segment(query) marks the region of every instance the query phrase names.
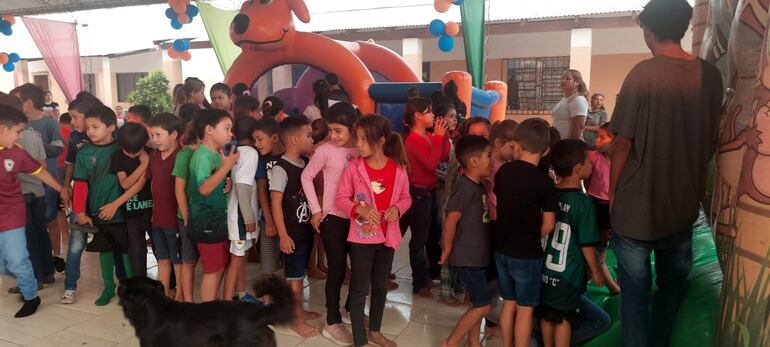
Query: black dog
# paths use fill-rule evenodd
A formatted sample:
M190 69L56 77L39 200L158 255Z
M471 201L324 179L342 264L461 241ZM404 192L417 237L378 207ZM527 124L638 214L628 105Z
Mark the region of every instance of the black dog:
M267 324L283 324L291 321L295 302L290 288L285 281L274 276L267 276L256 281L253 286L257 297L269 296L273 299L270 304L264 305L240 301L219 301L197 304L177 302L165 296L161 282L144 277L135 277L121 281L118 293L120 304L123 308L124 314L134 327L142 347L223 347L258 346L271 347L276 346L275 334Z

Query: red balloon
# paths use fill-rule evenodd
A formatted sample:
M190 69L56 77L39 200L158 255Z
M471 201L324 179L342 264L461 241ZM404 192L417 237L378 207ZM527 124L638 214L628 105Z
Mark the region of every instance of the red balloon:
M8 63L10 59L9 60L9 56L5 53L0 53L0 65Z
M173 59L179 59L181 56L181 52L177 51L172 47L168 49L168 56Z
M185 61L189 61L191 59L191 55L190 51L186 51L181 53L181 59Z
M444 13L448 11L452 4L452 0L435 0L434 3L434 8L437 12L442 13Z

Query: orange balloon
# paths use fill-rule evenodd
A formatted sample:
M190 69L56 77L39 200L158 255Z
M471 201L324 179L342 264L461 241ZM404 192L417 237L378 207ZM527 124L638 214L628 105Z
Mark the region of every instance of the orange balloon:
M186 13L187 7L189 3L189 1L181 0L169 0L169 6L173 9L175 13L180 14L180 15Z
M450 36L455 36L459 33L460 29L460 27L458 23L451 21L450 21L446 23L445 28L445 33Z
M0 53L0 65L5 64L8 62L9 62L9 56L5 53Z
M190 51L186 51L181 53L181 59L185 61L189 61L191 59L191 55Z
M7 21L12 25L14 25L16 21L14 16L6 15L2 17L5 21Z
M444 13L448 11L452 4L452 0L435 0L434 3L434 8L437 12L442 13Z
M180 14L178 17L178 21L182 24L188 24L190 21L190 17L186 14Z
M176 50L173 47L168 49L168 56L173 59L179 59L181 56L181 52L180 52Z

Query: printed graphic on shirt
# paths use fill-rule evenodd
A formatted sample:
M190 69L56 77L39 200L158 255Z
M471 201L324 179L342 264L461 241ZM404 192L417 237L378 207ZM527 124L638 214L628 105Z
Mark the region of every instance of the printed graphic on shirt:
M272 170L275 166L277 162L277 160L271 160L266 162L266 173L268 181L270 181L272 178Z
M483 212L482 219L482 223L488 223L491 221L490 208L489 203L488 194L484 193L482 196Z
M381 180L376 180L378 181L372 181L370 182L372 190L375 194L379 194L385 191L386 189L385 185L383 184Z
M12 172L15 162L11 159L5 159L4 162L4 166L6 171L8 172Z
M359 237L363 239L378 237L380 236L380 225L367 221L361 217L357 215L355 222L358 227L356 228L356 232ZM373 205L368 200L368 194L358 193L355 198L357 205L364 207L370 207ZM372 182L373 185L376 182Z

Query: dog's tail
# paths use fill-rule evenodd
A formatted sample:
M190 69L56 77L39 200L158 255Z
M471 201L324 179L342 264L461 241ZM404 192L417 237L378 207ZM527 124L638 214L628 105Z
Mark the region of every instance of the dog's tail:
M260 311L262 320L263 318L266 324L279 325L291 322L293 319L295 300L292 289L289 286L286 281L274 275L267 274L261 277L254 282L253 287L255 293L258 298L266 296L270 296L270 304L264 305Z

